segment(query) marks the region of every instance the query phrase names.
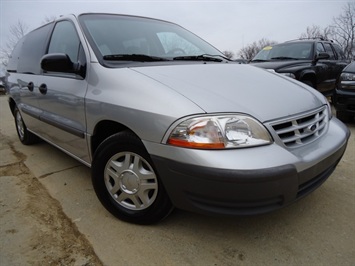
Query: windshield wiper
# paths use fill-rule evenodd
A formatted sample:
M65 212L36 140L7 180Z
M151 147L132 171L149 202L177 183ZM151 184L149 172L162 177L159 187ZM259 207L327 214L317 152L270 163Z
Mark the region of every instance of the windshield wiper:
M265 62L269 60L259 59L255 59L250 62Z
M287 60L298 60L298 58L289 57L283 56L279 56L281 57L274 57L270 59L274 59Z
M148 62L167 61L168 61L168 59L160 57L146 55L144 54L113 54L111 55L107 55L103 56L104 61L105 60L118 61L129 61Z
M205 61L222 62L223 60L227 60L230 61L228 58L224 57L221 55L216 55L200 54L202 55L186 56L182 56L174 57L173 60L178 60L195 61Z

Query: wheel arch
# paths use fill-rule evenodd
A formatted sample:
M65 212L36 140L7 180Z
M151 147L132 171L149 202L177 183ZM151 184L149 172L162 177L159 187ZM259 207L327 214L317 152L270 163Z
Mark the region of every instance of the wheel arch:
M92 173L91 177L95 193L104 207L112 214L123 221L139 224L151 224L156 223L168 216L174 207L171 202L170 198L165 189L164 185L159 177L152 160L137 135L130 130L122 130L126 127L122 126L120 132L114 134L103 141L97 148L92 166ZM113 121L106 121L100 125L123 126ZM100 127L101 131L105 127Z
M16 106L16 103L13 98L10 97L8 100L9 105L12 115L14 115L14 110Z
M306 71L304 72L303 72L300 78L300 81L310 85L311 83L312 85L312 87L316 89L317 85L316 78L316 73L312 71ZM309 83L306 82L308 81Z
M129 131L133 134L137 136L131 129L124 125L115 121L109 120L103 120L96 124L95 128L91 137L90 143L91 149L91 154L92 158L93 158L96 151L99 146L104 140L113 135L120 132L125 131Z

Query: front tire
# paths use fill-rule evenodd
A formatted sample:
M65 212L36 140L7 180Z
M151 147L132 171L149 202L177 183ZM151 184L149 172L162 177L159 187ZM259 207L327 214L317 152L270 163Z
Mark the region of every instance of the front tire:
M92 165L92 180L94 189L99 199L105 208L111 213L118 218L125 221L138 224L150 224L155 223L166 217L172 211L173 207L169 198L161 182L150 158L141 141L133 134L127 131L116 134L104 140L95 153Z

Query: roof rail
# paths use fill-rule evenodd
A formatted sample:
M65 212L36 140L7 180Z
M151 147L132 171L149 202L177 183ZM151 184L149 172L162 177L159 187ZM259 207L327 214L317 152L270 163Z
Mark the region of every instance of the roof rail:
M295 39L287 41L285 42L289 42L301 40L316 40L325 41L329 41L333 43L335 41L327 39L322 36L318 36L316 37L308 37Z

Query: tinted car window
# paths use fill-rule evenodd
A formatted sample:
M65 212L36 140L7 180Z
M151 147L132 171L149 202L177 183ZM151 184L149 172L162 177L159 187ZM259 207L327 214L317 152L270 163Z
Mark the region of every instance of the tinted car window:
M324 43L325 49L327 53L328 53L330 57L329 58L330 60L334 60L335 58L334 52L330 44L328 43Z
M48 24L44 26L31 32L22 39L20 41L16 46L12 54L8 69L11 70L16 71L20 73L39 74L41 73L40 60L45 52L46 45L48 36L50 31L52 27L52 24Z
M321 52L325 52L325 51L324 47L322 43L317 43L316 48L316 49L319 54Z
M9 58L8 64L7 67L7 71L11 72L15 72L17 71L17 67L20 56L20 55L24 41L26 37L22 37L24 38L20 39L14 48L10 57Z
M339 45L335 44L333 44L333 46L336 52L337 56L339 60L342 59L340 60L345 60L346 58L344 53L340 47Z
M294 59L310 59L311 54L312 50L312 43L308 42L301 42L297 43L285 43L273 46L270 46L266 47L255 56L253 60L258 59L266 60L279 59L287 59L285 58Z
M78 62L78 55L79 51L80 43L78 36L73 24L68 21L62 21L57 23L53 32L48 50L48 53L62 53L67 54L70 58L72 62Z

